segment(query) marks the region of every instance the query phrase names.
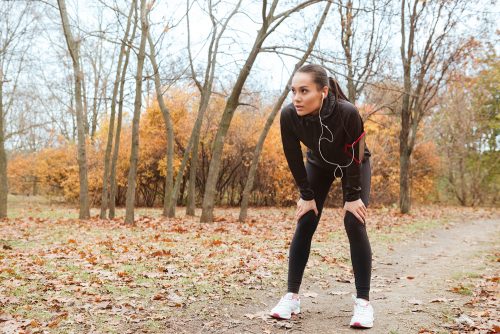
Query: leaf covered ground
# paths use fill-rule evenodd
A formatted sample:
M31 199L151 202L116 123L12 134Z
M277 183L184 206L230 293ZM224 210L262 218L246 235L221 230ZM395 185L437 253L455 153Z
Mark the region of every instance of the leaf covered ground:
M92 219L82 221L71 217L78 213L73 209L48 204L28 205L19 204L14 217L0 221L0 327L4 332L49 333L85 332L106 333L170 333L194 330L200 332L223 328L230 333L232 324L239 323L233 316L237 309L243 310L249 303L256 303L255 293L269 291L278 296L285 290L289 244L295 228L293 208L251 208L248 223L237 223L238 209L216 208L214 223L199 223L199 217L184 217L184 208L177 208L178 219L161 218L159 209L148 210L136 216L136 226L125 225L122 217L112 220L99 220L94 209ZM396 208L370 208L367 225L371 242L391 248L393 243L410 238L415 234L451 221L499 217L498 210L431 206L416 206L410 215L400 215ZM325 208L314 238L305 278L329 278L353 282L348 241L344 229L341 209ZM487 317L489 310L480 299L485 292L498 298L498 290L491 290L498 282L498 276L478 277L468 289L475 298L471 302L479 305L475 316ZM493 254L495 262L500 254ZM256 316L255 322L263 321Z

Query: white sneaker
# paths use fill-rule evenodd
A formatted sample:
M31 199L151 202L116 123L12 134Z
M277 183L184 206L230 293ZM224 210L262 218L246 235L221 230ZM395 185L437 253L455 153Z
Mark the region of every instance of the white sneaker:
M296 314L300 313L300 299L292 299L293 294L294 293L290 292L283 296L280 300L276 306L270 311L269 315L274 318L281 319L290 319L292 314Z
M351 296L354 302L354 314L351 319L350 324L351 327L368 328L373 327L374 316L374 312L373 307L370 302L362 298L358 298L354 295Z

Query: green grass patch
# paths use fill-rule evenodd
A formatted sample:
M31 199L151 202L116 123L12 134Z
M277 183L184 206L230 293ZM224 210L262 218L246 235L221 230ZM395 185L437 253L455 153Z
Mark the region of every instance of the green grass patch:
M460 284L459 286L455 288L453 292L463 295L465 295L469 296L473 295L474 285L472 284Z
M456 272L451 275L451 279L458 280L456 281L461 280L465 278L480 278L481 276L481 274L476 272Z

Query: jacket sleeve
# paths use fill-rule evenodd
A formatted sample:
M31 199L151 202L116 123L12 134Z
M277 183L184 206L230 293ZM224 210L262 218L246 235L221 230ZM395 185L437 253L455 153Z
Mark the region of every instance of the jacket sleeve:
M365 133L362 119L357 110L351 113L346 123L349 134L347 138L348 142L345 144L344 149L345 153L352 159L352 163L346 168L346 176L345 174L346 181L345 192L344 196L346 201L354 201L361 198L361 164L364 157L365 147Z
M310 186L307 177L306 169L305 169L302 152L299 139L293 132L285 108L283 109L280 115L280 121L281 137L284 153L290 170L299 189L301 198L305 200L310 200L314 199L314 192Z

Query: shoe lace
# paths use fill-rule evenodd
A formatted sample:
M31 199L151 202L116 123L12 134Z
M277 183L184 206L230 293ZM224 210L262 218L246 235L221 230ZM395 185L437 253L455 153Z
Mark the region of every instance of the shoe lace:
M356 304L355 307L355 313L358 315L365 315L369 314L369 304L365 306L364 306L360 304Z
M294 301L292 300L294 299L289 299L285 297L282 297L279 302L278 305L279 306L288 306L290 302Z

